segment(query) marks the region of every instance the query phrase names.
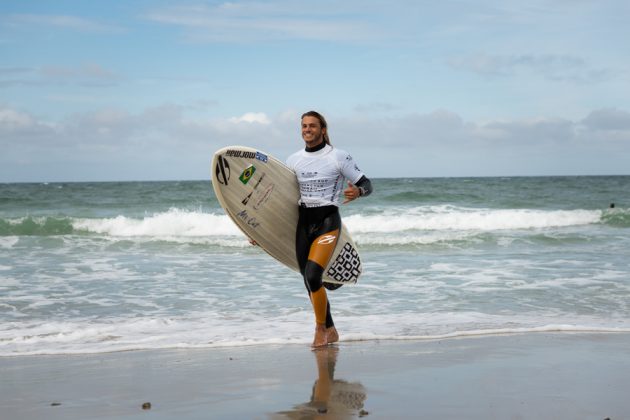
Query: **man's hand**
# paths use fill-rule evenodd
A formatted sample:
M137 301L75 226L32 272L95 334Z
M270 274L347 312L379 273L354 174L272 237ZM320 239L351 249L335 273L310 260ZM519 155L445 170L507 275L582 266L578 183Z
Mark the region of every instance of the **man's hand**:
M343 203L344 204L349 203L349 202L354 200L360 196L360 192L359 188L354 185L350 182L348 180L348 186L344 191L344 195L346 199Z

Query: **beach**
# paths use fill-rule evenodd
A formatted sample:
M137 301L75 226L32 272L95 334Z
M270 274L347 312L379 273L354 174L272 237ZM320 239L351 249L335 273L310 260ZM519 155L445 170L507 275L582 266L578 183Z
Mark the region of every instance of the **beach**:
M429 419L622 419L630 417L630 333L529 333L432 340L342 342L325 350L313 351L306 345L261 345L202 349L129 351L96 354L0 357L0 411L3 419L209 419L303 419L312 418Z
M358 246L364 270L357 284L330 291L327 299L342 342L324 351L311 352L314 315L301 276L249 243L216 201L210 181L0 184L0 419L269 419L346 418L395 419L630 419L630 266L627 259L630 246L630 176L611 177L451 178L375 178L375 193L341 208L342 219Z

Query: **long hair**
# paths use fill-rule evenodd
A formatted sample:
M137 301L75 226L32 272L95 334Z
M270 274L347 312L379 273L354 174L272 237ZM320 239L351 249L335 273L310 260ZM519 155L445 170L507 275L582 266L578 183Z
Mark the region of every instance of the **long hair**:
M315 111L308 111L301 116L301 120L302 119L307 116L316 118L319 120L321 128L326 130L327 131L323 134L323 138L326 144L331 145L328 133L327 124L327 123L324 117L319 113Z

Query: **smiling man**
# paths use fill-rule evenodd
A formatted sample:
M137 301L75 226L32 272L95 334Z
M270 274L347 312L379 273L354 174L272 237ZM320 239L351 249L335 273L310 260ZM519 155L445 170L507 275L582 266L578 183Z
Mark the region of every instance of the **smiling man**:
M347 186L343 192L345 199L344 204L371 193L372 189L371 182L358 167L350 155L345 151L332 147L329 140L327 123L322 115L314 111L309 111L301 116L301 131L305 147L288 158L287 165L295 172L300 189L299 210L299 218L296 233L296 254L305 285L308 291L315 315L316 328L312 347L319 348L338 341L339 337L332 318L326 288L333 290L340 287L322 282L323 272L335 248L341 229L341 220L338 208L344 182L347 178Z

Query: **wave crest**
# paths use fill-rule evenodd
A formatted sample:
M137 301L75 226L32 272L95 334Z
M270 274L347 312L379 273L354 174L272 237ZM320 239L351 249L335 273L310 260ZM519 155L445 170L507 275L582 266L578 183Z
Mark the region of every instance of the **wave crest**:
M426 207L417 207L396 212L391 210L379 215L352 215L343 219L350 231L361 233L373 232L380 233L387 233L411 231L485 231L508 230L537 229L576 226L598 223L602 218L602 210L552 210L512 209L473 209L449 206L430 206Z
M73 228L79 231L102 234L117 237L195 237L216 236L241 236L240 231L226 215L217 215L213 213L206 213L176 209L171 209L166 212L157 214L140 219L136 219L123 216L118 216L114 218L100 219L77 219L72 222Z
M452 244L480 240L510 231L543 232L567 227L600 224L616 227L630 227L630 212L626 209L590 210L478 209L445 205L397 208L344 216L343 221L359 245L377 245L392 246L410 244L424 245L438 243ZM114 238L146 240L162 240L191 243L209 241L220 246L242 246L243 235L230 218L224 214L173 208L167 211L141 217L118 216L107 218L83 218L58 216L0 219L0 237L76 235L96 235Z

